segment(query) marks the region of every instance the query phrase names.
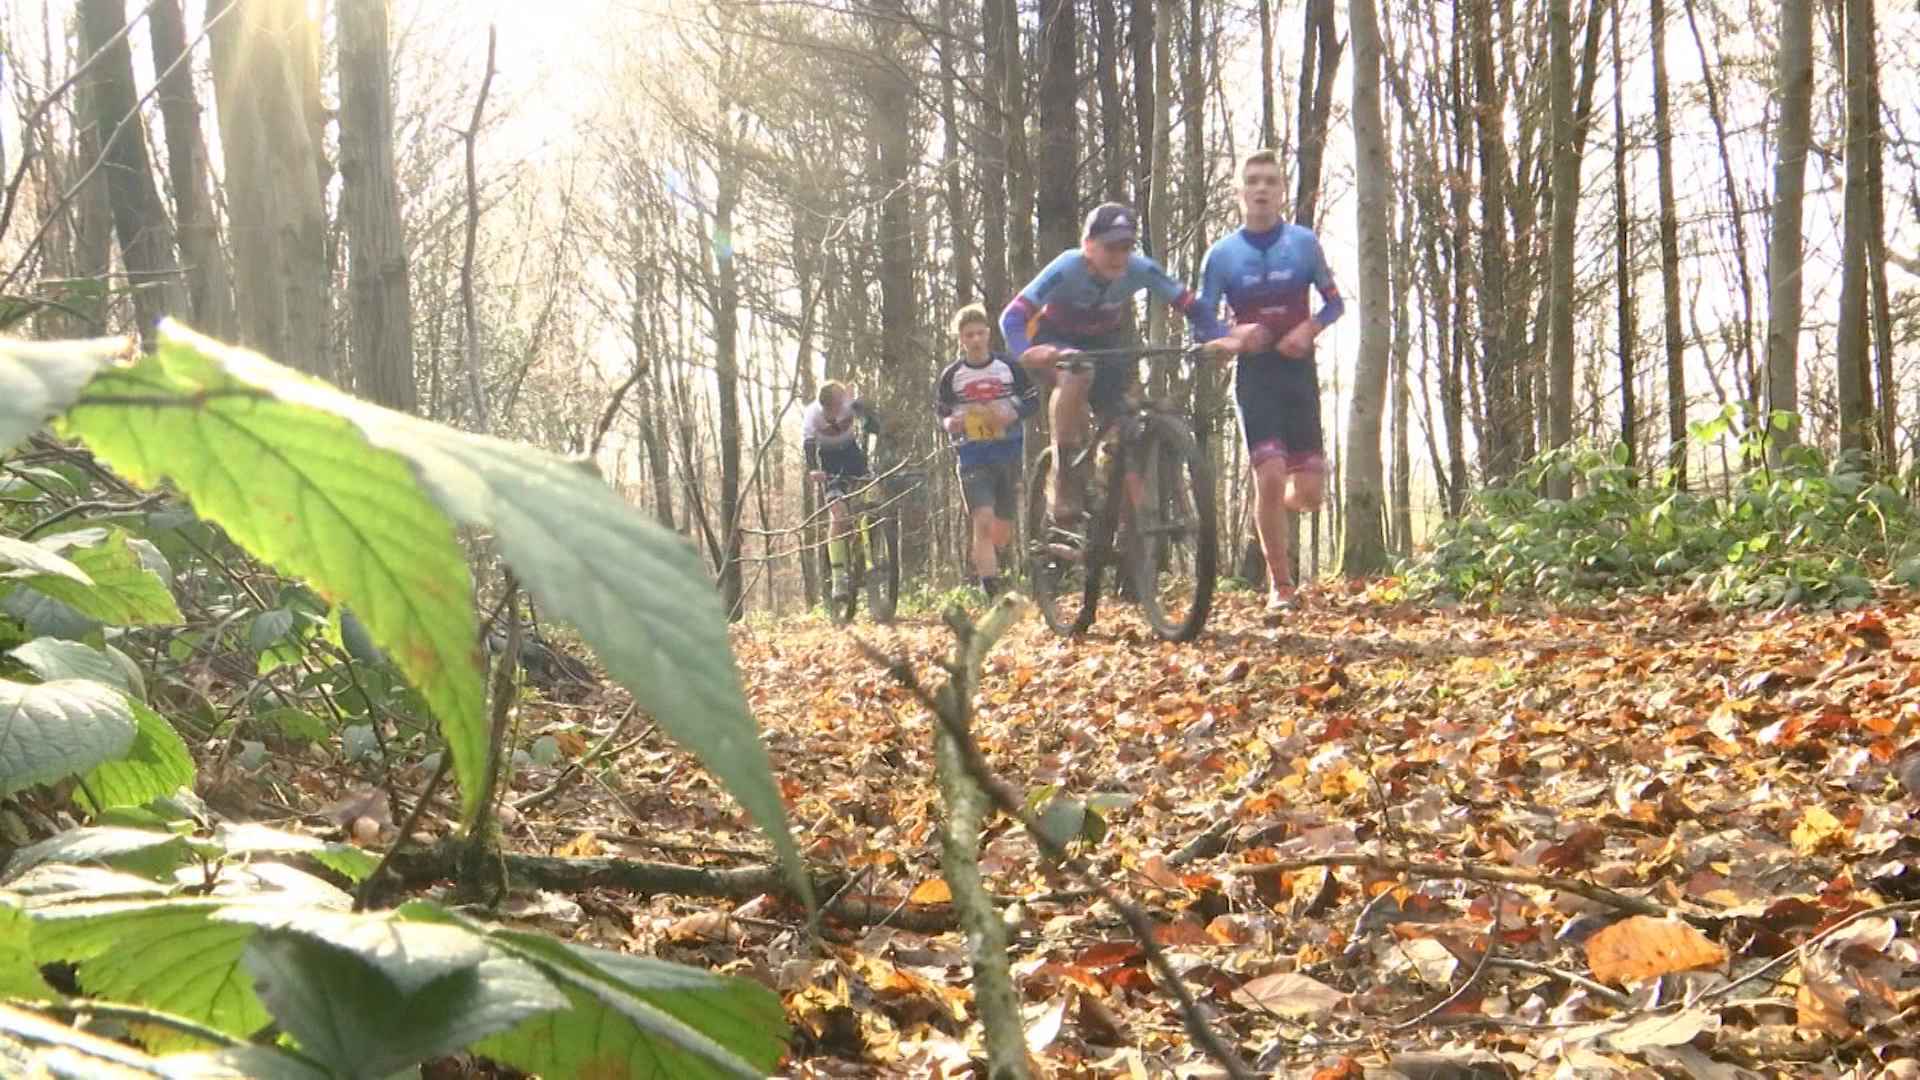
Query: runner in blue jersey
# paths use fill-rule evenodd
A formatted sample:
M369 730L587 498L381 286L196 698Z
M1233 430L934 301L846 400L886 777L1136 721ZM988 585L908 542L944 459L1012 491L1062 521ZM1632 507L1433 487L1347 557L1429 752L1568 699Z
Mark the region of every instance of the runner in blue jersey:
M1269 575L1268 610L1276 613L1294 604L1296 593L1288 558L1285 513L1317 510L1323 495L1325 463L1313 345L1315 337L1344 313L1344 304L1313 231L1284 222L1279 214L1284 180L1274 152L1262 149L1247 156L1241 167L1243 227L1214 244L1203 263L1200 308L1211 319L1223 298L1231 309L1231 328L1207 344L1207 350L1222 360L1238 355L1234 394L1256 486L1256 523ZM1320 292L1320 309L1310 314L1310 289Z
M1106 202L1087 217L1081 246L1061 253L1005 308L1000 323L1010 352L1040 380L1054 386L1049 409L1055 463L1069 463L1087 439L1089 406L1104 415L1119 409L1135 379L1133 369L1116 364L1100 365L1092 374L1057 371L1051 366L1062 355L1071 351L1120 348L1138 344L1127 330L1133 296L1146 289L1189 318L1198 341L1216 337L1222 332L1210 314L1196 306L1194 294L1151 259L1134 252L1138 217L1125 205ZM1064 525L1079 517L1082 483L1065 467L1056 467L1049 498L1052 521Z
M1021 366L990 350L991 325L986 309L977 303L959 310L953 321L962 354L942 371L935 385L935 412L954 443L963 498L971 523L971 563L977 585L991 598L1003 591L1004 583L998 572L997 548L1011 542L1023 448L1022 420L1039 409L1039 393Z

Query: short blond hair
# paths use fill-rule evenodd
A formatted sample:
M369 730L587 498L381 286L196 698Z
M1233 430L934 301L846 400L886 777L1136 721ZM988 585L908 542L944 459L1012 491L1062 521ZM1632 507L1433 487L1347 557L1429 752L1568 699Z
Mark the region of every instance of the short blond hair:
M991 321L986 310L982 304L974 303L961 308L955 313L951 325L951 332L957 337L967 326L977 323L991 327Z
M1260 148L1250 152L1243 157L1240 164L1240 175L1244 178L1246 171L1256 165L1263 165L1280 168L1278 153L1270 148Z
M848 393L848 387L840 381L834 380L829 380L820 385L816 394L816 402L823 408L829 407L836 401Z

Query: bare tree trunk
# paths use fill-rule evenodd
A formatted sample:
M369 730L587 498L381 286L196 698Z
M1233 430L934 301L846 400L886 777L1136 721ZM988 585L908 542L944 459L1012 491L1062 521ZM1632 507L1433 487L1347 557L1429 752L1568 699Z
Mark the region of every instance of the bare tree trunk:
M1696 0L1685 0L1685 11L1701 64L1702 76L1722 169L1724 191L1729 207L1735 259L1741 295L1743 317L1735 326L1735 341L1740 360L1741 394L1748 424L1762 421L1755 414L1759 408L1760 371L1753 340L1755 317L1755 293L1749 261L1744 210L1733 166L1719 80L1709 59L1698 24Z
M1652 0L1652 51L1655 119L1655 138L1660 206L1660 237L1666 359L1669 454L1668 461L1675 489L1686 489L1688 480L1687 427L1687 401L1684 363L1685 347L1681 318L1677 208L1675 204L1668 79L1665 55L1665 0Z
M88 76L92 124L99 130L108 197L142 339L148 342L162 316L186 312L185 292L181 284L172 228L154 181L144 128L137 109L130 48L126 40L125 0L82 0L79 7L82 48L87 56L101 55Z
M1155 120L1161 107L1157 79L1155 43L1157 39L1156 0L1132 0L1129 28L1129 42L1132 56L1133 92L1133 117L1136 143L1131 195L1135 208L1143 217L1143 234L1152 235L1151 202L1148 194L1155 155Z
M1571 0L1549 0L1552 176L1552 212L1550 246L1549 372L1551 385L1548 404L1549 446L1562 449L1571 443L1575 383L1573 323L1574 245L1579 196L1580 153L1574 132L1573 63L1571 52ZM1548 477L1549 496L1564 499L1571 497L1571 474L1556 471Z
M1396 212L1394 202L1389 199L1389 214L1398 213L1397 234L1390 266L1393 319L1390 380L1392 395L1390 545L1399 555L1411 554L1413 549L1410 426L1411 390L1409 374L1411 343L1409 300L1413 275L1414 219L1417 211L1410 205ZM1391 63L1390 52L1384 59Z
M167 72L160 80L156 95L163 121L176 228L194 323L203 331L221 338L233 337L235 330L231 280L210 197L199 104L194 95L192 62L186 56L186 33L179 0L156 0L149 12L149 23L156 72Z
M1073 0L1040 0L1039 23L1041 66L1038 90L1039 141L1034 171L1037 181L1038 237L1041 251L1048 256L1075 245L1078 239L1075 178L1078 162L1076 19Z
M1885 240L1885 219L1882 163L1884 138L1877 124L1868 149L1869 222L1867 244L1870 320L1874 336L1875 374L1877 382L1877 434L1883 467L1890 473L1899 470L1899 455L1897 415L1898 397L1887 272L1889 256ZM1880 101L1879 66L1876 57L1872 74L1876 112Z
M961 303L973 302L977 295L974 263L975 259L972 225L974 218L968 209L965 194L967 183L962 171L958 114L955 105L955 86L958 76L953 53L955 42L943 41L939 46L941 69L941 117L943 133L943 166L955 294ZM941 14L948 26L954 23L953 0L941 0Z
M1308 43L1303 51L1300 83L1298 152L1300 164L1294 216L1295 223L1311 229L1317 220L1317 204L1331 108L1333 86L1344 47L1337 34L1332 0L1308 0L1307 13Z
M1769 317L1767 361L1767 406L1772 434L1769 449L1776 462L1782 446L1799 438L1798 350L1802 313L1803 198L1807 152L1809 147L1813 74L1811 25L1813 0L1781 0L1776 75L1781 109L1776 144L1775 177L1768 265Z
M1621 382L1620 440L1627 450L1627 465L1630 471L1636 462L1636 354L1635 308L1632 281L1632 255L1630 245L1630 210L1626 165L1626 139L1623 108L1620 18L1616 7L1611 38L1614 79L1614 157L1615 259L1617 299L1618 360Z
M340 54L340 171L343 183L342 206L349 237L349 290L351 297L351 358L357 392L385 406L410 413L418 408L413 365L411 283L395 177L387 0L335 0Z
M1260 136L1262 148L1277 149L1275 93L1274 16L1273 8L1274 0L1257 0L1257 9L1260 32L1261 109Z
M1482 182L1482 234L1480 304L1482 348L1480 358L1486 416L1482 434L1484 468L1490 482L1503 482L1517 471L1522 440L1518 431L1524 418L1515 415L1517 404L1515 368L1518 354L1510 342L1507 283L1508 263L1506 185L1509 170L1504 131L1505 99L1493 65L1492 0L1470 0L1472 23L1472 70L1476 93L1476 114Z
M1870 343L1868 254L1872 225L1870 158L1878 121L1873 0L1844 0L1846 105L1844 216L1841 289L1836 348L1836 383L1840 428L1840 446L1843 451L1876 452L1873 380Z
M314 140L307 100L318 95L313 67L313 29L302 0L216 0L218 11L210 10L213 75L225 161L224 188L235 257L234 277L239 333L243 342L295 368L328 379L334 374L326 342L326 220L320 183L322 149Z
M1153 94L1150 126L1152 153L1146 187L1146 235L1148 249L1155 258L1164 259L1171 233L1170 182L1172 145L1170 107L1173 96L1173 31L1176 0L1159 0L1159 7L1154 16L1155 39L1153 45ZM1158 343L1164 340L1168 331L1167 315L1164 305L1152 304L1148 306L1148 340Z
M1125 136L1125 115L1119 79L1119 60L1120 44L1116 0L1088 0L1094 11L1096 57L1095 72L1098 87L1100 119L1101 195L1105 201L1126 202L1128 189L1128 148Z
M1354 45L1353 102L1360 266L1359 291L1361 337L1347 427L1348 437L1344 465L1345 522L1340 571L1351 578L1380 573L1387 568L1387 547L1384 535L1384 472L1381 452L1382 420L1390 364L1391 328L1391 235L1389 217L1393 180L1380 98L1382 42L1373 0L1350 0L1351 30Z
M1008 271L1016 289L1022 287L1034 277L1036 270L1033 227L1035 198L1025 130L1027 112L1025 67L1022 53L1018 3L1014 0L1000 0L1001 6L999 47L1004 78L1002 98L1005 110L1006 164L1010 212L1008 224Z
M983 255L984 300L990 312L998 312L1011 300L1014 289L1026 285L1026 278L1015 284L1009 281L1008 224L1009 205L1008 194L1009 127L1016 122L1008 110L1006 58L1003 49L1003 0L984 0L981 6L983 35L982 136L977 161L980 215L984 224ZM994 334L998 334L998 318L994 319Z
M739 618L743 585L741 561L742 516L741 493L741 425L739 413L738 322L739 283L737 262L730 241L734 233L734 215L740 192L740 170L732 145L722 146L716 162L716 198L713 222L716 281L714 304L715 386L719 415L721 482L719 511L722 548L720 559L720 591L730 619ZM731 141L731 131L722 137Z

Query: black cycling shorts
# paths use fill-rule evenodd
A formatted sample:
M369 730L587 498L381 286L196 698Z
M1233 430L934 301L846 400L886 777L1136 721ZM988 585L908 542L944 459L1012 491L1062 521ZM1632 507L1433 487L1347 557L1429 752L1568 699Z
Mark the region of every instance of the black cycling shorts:
M984 507L990 507L998 518L1011 521L1016 515L1016 486L1022 463L1017 456L958 468L964 503L969 515Z
M1092 385L1089 392L1089 404L1095 415L1104 416L1123 411L1128 392L1137 384L1137 364L1101 362L1094 365ZM1140 347L1138 343L1123 332L1096 335L1070 336L1043 329L1032 340L1031 344L1090 351Z
M840 446L822 446L817 450L819 469L829 474L824 488L829 496L844 496L864 486L869 481L869 466L864 448L857 439Z
M1271 351L1241 357L1237 364L1234 385L1237 410L1251 465L1257 468L1268 460L1280 459L1288 472L1324 470L1326 464L1320 411L1316 364L1313 358L1289 359Z

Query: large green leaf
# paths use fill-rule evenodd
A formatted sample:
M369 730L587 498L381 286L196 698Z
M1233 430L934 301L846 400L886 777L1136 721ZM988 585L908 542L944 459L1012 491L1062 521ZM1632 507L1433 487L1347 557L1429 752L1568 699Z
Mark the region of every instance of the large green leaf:
M123 866L131 859L137 860L143 870L158 864L169 869L187 856L187 840L183 837L169 832L121 827L92 827L70 829L14 853L0 881L8 881L38 866L57 863L79 865L95 863L112 866Z
M26 576L31 574L64 576L84 585L92 583L83 570L59 554L40 545L8 536L0 536L0 563L22 568L2 576Z
M23 583L93 619L115 625L175 625L182 620L166 580L157 571L153 560L162 558L149 542L131 539L123 530L113 529L98 545L74 549L70 561L93 580L89 586L65 576L49 574L23 578Z
M125 337L99 340L52 343L0 340L0 451L8 451L67 408L100 369L129 352L132 343Z
M265 1004L283 1029L293 1035L307 1054L344 1076L381 1077L434 1056L451 1052L535 1015L566 1007L568 1001L531 965L481 949L476 963L443 973L410 991L399 988L363 956L294 931L262 930L247 946L242 960Z
M261 854L302 854L356 882L364 880L378 864L378 858L372 853L347 843L325 841L310 835L289 832L251 823L222 823L216 828L212 843L228 855L241 856Z
M644 958L567 945L538 935L495 929L488 936L508 952L540 965L568 993L572 1009L530 1019L515 1029L482 1042L476 1050L523 1070L548 1075L614 1075L649 1078L764 1076L782 1056L787 1027L779 997L759 984Z
M102 762L124 755L135 738L135 721L125 695L111 687L88 680L64 680L35 685L0 680L0 796L25 787L86 772Z
M200 390L227 392L248 388L350 420L374 445L404 457L440 508L459 523L492 531L503 555L546 611L577 626L608 669L676 740L697 754L772 838L798 890L810 890L771 770L734 666L724 610L693 547L628 507L587 463L437 425L352 398L244 350L229 348L170 322L161 328L161 350L171 372L193 372L185 381ZM226 398L209 401L203 411L222 415L261 409L262 402ZM361 598L349 597L357 615L375 625ZM376 643L396 657L394 648L376 633Z
M196 773L190 752L178 733L168 720L139 702L130 699L128 703L136 722L136 737L126 755L102 763L86 776L78 800L94 812L118 806L140 806L193 784ZM91 805L95 796L100 801L98 806Z
M124 691L130 691L131 687L122 668L104 652L82 643L47 637L35 639L10 651L10 655L31 671L43 682L71 679L88 679L113 685Z
M448 520L422 493L405 460L373 447L343 417L290 400L276 400L225 375L209 351L182 342L174 329L156 356L100 376L82 401L70 411L67 425L121 472L148 486L170 477L204 519L219 523L235 541L289 573L305 577L327 598L351 603L378 642L425 695L451 749L468 819L475 815L486 755L484 699L468 568ZM290 385L304 385L299 376L254 358Z
M42 964L57 960L75 963L77 983L90 996L134 1003L175 1013L234 1035L249 1037L268 1022L269 1016L240 965L242 951L256 929L246 922L222 921L214 917L228 908L221 900L171 899L154 901L80 903L33 909L35 959ZM147 1037L152 1049L161 1050L197 1045L190 1038L155 1029Z
M46 982L34 961L31 946L32 926L26 914L4 896L0 896L0 999L17 998L47 1001L58 1000L59 996Z

